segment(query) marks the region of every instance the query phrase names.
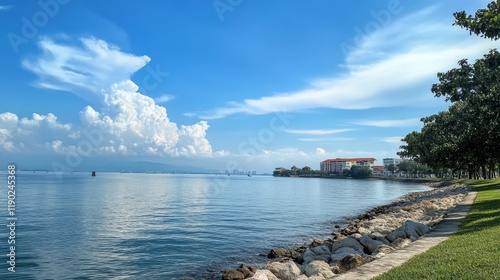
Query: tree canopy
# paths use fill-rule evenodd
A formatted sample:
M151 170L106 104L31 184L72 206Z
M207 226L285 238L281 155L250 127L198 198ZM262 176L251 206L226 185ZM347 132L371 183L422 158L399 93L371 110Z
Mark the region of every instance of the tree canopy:
M451 102L449 109L421 119L424 125L420 132L415 131L405 136L402 140L407 143L402 145L399 155L404 158L412 159L436 169L441 168L447 168L457 171L465 170L472 177L490 178L495 176L495 170L500 162L500 102L500 53L495 49L491 49L483 57L470 64L467 59L463 59L458 62L458 67L437 75L439 83L433 84L431 90L437 98L442 97ZM500 1L494 1L489 4L487 9L481 9L477 11L474 17L463 12L455 13L455 24L483 37L495 40L500 39Z
M456 20L454 25L458 25L470 31L471 34L474 33L479 36L496 40L500 38L500 1L494 1L488 4L486 9L480 9L476 12L474 17L471 15L467 15L465 11L457 12L453 14Z

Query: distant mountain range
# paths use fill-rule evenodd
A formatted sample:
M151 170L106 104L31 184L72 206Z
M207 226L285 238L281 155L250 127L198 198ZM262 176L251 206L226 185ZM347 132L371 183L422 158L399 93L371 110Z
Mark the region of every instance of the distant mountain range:
M209 173L218 171L198 167L182 165L175 165L144 161L138 162L126 162L103 164L98 164L93 166L93 170L97 170L107 172L122 172L120 171L129 172L166 172L189 173Z
M73 167L66 165L64 160L49 160L43 163L39 162L30 162L26 160L19 160L15 163L19 170L43 172L66 171L64 172L71 171L77 172L81 171L88 172L92 171L103 172L157 172L180 173L213 173L219 171L214 169L208 169L194 166L169 164L147 161L119 161L103 158L96 160L84 160L77 165ZM56 168L52 167L54 162L58 163Z

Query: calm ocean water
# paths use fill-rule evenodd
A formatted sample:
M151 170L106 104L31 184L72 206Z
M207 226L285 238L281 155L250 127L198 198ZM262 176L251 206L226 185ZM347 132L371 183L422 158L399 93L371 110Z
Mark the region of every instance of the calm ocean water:
M0 231L0 279L203 279L228 268L236 268L239 262L255 265L267 260L258 254L266 254L272 247L297 245L310 241L315 237L329 237L334 224L371 207L389 202L409 192L422 191L429 188L420 185L372 180L335 180L312 178L276 178L269 176L239 176L99 173L94 178L88 173L73 173L60 177L55 174L45 173L19 172L16 183L16 273L7 272L9 229L4 225ZM4 171L0 176L0 220L7 225L7 176Z

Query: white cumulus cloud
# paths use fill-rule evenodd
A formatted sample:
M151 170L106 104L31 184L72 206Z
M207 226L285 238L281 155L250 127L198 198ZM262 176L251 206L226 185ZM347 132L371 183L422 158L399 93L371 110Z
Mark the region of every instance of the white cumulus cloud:
M64 43L45 37L40 40L39 47L43 50L40 55L23 61L24 67L38 75L37 86L76 93L85 99L89 96L97 100L99 105L88 105L80 111L80 123L64 124L59 122L54 114L40 115L35 113L31 118L19 118L15 113L0 113L0 149L12 151L64 154L77 153L84 155L115 155L187 157L194 156L213 156L211 146L205 135L210 125L204 120L191 125L178 125L169 119L166 108L157 104L154 99L139 92L137 85L130 80L131 75L150 61L149 57L124 53L117 47L95 38L81 38L78 45L67 43L68 38L64 38ZM166 102L165 95L160 101Z
M98 112L88 105L80 114L81 120L84 128L89 129L95 128L99 130L103 137L101 151L109 153L115 153L139 155L162 155L181 156L200 155L207 156L212 154L211 145L205 137L208 124L204 121L189 126L181 125L179 129L176 123L170 121L165 108L156 104L153 99L138 92L138 88L131 80L114 85L103 91L104 95L105 106Z
M18 152L31 152L35 151L42 152L47 152L52 147L54 139L58 139L62 143L60 139L65 140L70 138L69 135L72 129L72 125L59 123L56 116L50 113L47 115L41 115L33 113L31 118L20 118L15 114L8 112L0 114L0 148L7 151Z
M316 151L316 155L322 155L320 156L326 155L326 150L325 150L321 148L317 148Z

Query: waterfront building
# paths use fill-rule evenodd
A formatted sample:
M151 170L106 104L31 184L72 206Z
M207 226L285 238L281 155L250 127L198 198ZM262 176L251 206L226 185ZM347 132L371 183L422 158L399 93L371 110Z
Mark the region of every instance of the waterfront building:
M281 167L276 167L274 171L277 172L281 172L288 171L288 169Z
M400 158L384 158L383 161L383 165L386 169L389 165L394 164L396 166L403 160Z
M375 163L375 158L337 158L335 159L328 159L320 163L320 170L324 172L336 172L341 173L345 169L350 169L353 165L362 166L366 166L372 168Z
M373 172L373 176L383 176L384 174L384 166L373 166L372 168Z

